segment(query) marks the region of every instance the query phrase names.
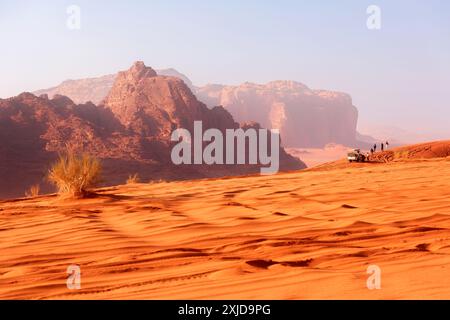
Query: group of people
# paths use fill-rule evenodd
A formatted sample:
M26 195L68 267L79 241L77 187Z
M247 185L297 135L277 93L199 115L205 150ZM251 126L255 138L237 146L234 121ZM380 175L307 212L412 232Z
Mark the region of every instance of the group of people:
M381 145L381 152L382 152L386 149L388 148L389 144L389 143L387 140L386 142L382 142ZM372 149L371 147L370 153L372 154L376 152L377 150L377 144L375 143L373 147Z

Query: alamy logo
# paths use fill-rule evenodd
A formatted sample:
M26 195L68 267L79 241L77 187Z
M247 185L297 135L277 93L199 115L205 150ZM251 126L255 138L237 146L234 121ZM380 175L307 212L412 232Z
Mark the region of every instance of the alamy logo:
M381 289L381 270L379 266L375 265L369 265L367 269L367 274L371 274L367 280L366 284L368 289L371 290L377 289L377 290Z
M81 9L79 6L75 5L69 5L71 6L67 7L66 12L68 16L66 23L68 29L71 30L80 30L81 28Z
M367 28L370 30L380 30L381 28L381 9L379 6L375 5L371 5L367 8L366 13L369 15L366 22Z
M261 174L267 175L277 173L279 169L279 158L280 136L278 130L256 129L250 128L246 130L240 129L226 129L224 138L222 131L215 129L208 129L203 133L202 121L194 121L194 137L192 138L191 133L186 129L181 128L174 130L171 136L171 141L178 142L173 148L171 154L172 162L177 165L184 164L193 164L198 165L205 164L209 165L216 164L225 164L229 165L238 164L260 164L264 166L260 170ZM204 142L209 143L203 150Z
M66 281L66 285L69 290L77 290L81 289L81 270L79 266L77 265L69 265L67 269L67 272L68 276Z

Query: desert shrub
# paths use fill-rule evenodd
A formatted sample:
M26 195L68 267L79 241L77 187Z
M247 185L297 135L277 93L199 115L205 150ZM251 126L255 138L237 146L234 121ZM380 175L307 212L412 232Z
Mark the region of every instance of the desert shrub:
M39 195L40 189L39 183L35 185L31 186L30 189L29 189L25 192L25 196L31 198L31 197L35 197Z
M128 184L132 184L139 183L140 181L140 179L137 173L133 174L135 175L130 175L127 180L126 183Z
M100 182L101 168L101 164L98 159L86 153L80 154L76 154L72 149L68 149L65 153L60 154L59 159L54 163L49 172L49 180L56 185L60 194L78 197L82 197L86 195L89 189L96 186Z

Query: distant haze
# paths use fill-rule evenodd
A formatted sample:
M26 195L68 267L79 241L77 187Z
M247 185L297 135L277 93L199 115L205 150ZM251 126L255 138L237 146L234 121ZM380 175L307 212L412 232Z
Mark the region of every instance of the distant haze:
M275 80L297 80L312 88L342 91L351 95L355 106L359 109L360 131L364 133L385 135L386 130L411 133L427 139L450 137L448 122L450 115L449 89L450 77L450 1L418 0L375 1L382 11L382 29L377 31L366 29L366 9L374 1L337 1L333 0L311 1L236 1L105 1L16 1L0 1L0 37L2 52L0 63L0 98L6 98L20 93L54 86L65 80L99 76L125 69L135 60L143 60L154 68L175 68L189 77L196 86L208 83L235 84L246 82L264 83ZM81 30L70 30L66 27L67 7L75 3L81 8Z

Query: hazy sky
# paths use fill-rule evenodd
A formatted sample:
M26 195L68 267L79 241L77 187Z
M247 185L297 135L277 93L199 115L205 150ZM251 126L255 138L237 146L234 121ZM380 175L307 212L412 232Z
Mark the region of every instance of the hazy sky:
M286 79L300 81L312 88L344 91L352 95L354 103L360 111L361 124L392 125L419 132L433 132L450 138L450 0L394 0L382 1L370 0L266 1L250 0L110 1L42 1L0 1L0 97L5 98L19 93L53 86L68 78L72 79L113 73L129 67L134 60L141 60L155 68L173 67L189 76L195 84L215 83L236 84L247 81L262 83L274 80ZM366 25L367 16L366 9L371 3L381 7L381 30L369 30ZM81 10L81 30L70 30L66 25L68 15L65 11L69 5L78 5Z

